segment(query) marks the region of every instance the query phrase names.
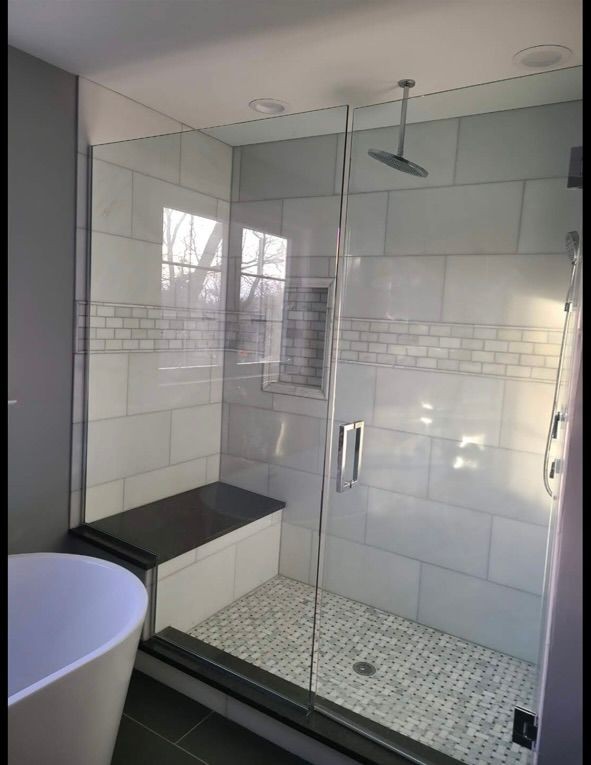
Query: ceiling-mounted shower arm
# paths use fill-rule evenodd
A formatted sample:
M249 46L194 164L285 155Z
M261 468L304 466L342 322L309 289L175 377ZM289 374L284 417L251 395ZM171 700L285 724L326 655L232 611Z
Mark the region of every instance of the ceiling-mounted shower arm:
M398 85L403 89L403 97L401 107L401 116L399 132L398 150L398 154L394 154L380 149L369 149L368 154L370 157L393 169L415 176L423 178L428 177L428 171L424 168L404 158L403 154L404 148L408 95L410 88L415 87L415 80L406 78L398 81Z
M397 152L398 156L403 156L406 124L407 106L409 89L415 86L415 80L407 78L399 80L398 84L403 90L403 97L401 107L401 113L398 148Z

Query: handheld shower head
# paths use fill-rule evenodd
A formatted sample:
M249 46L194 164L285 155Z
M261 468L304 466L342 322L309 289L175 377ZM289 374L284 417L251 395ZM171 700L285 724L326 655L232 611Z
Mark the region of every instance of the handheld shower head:
M368 155L382 163L397 170L419 177L428 177L428 171L422 167L408 160L403 157L406 122L407 105L409 89L415 86L415 81L411 79L403 79L398 82L399 86L403 88L403 96L401 108L401 117L398 149L396 154L377 149L372 149L368 150Z
M573 265L577 262L580 250L580 241L579 236L577 231L570 231L566 236L566 246L567 252L570 258Z

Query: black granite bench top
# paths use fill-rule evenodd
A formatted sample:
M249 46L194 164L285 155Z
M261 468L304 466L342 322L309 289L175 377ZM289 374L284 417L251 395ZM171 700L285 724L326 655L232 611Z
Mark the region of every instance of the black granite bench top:
M92 541L102 540L103 544L113 540L154 556L154 563L162 563L178 556L285 507L285 502L274 499L218 481L198 488L175 495L86 524L72 531Z

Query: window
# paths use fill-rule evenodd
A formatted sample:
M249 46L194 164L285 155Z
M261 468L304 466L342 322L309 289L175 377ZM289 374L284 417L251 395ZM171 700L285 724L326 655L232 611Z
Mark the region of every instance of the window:
M222 281L221 276L223 241L223 222L169 208L163 208L162 257L162 268L161 285L162 303L169 306L187 308L209 308L220 309L222 305Z

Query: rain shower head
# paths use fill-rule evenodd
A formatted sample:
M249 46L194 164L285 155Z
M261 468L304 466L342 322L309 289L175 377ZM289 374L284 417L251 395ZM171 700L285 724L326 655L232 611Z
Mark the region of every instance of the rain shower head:
M369 156L394 169L410 174L421 177L428 177L428 171L416 164L406 159L402 156L393 154L382 150L372 149L367 151Z
M398 149L396 154L377 149L371 149L367 151L369 156L390 167L405 173L420 177L428 177L428 171L422 167L408 160L403 156L406 121L408 94L410 88L414 87L415 81L411 79L403 79L398 82L399 86L403 88L403 96L401 110L401 117Z

